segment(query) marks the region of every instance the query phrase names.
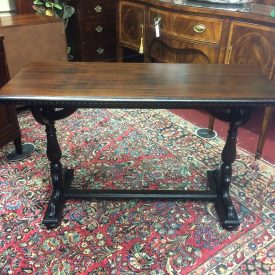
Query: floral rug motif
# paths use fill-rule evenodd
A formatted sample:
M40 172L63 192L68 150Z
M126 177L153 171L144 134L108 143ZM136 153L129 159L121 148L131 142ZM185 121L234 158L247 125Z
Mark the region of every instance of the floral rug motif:
M51 190L49 175L49 166L45 152L46 148L44 127L36 123L30 113L26 112L19 115L20 125L24 142L35 143L36 151L28 158L21 162L7 163L4 156L13 149L13 144L8 145L0 151L0 274L144 274L153 275L172 274L274 274L275 259L274 230L274 199L275 167L262 161L255 161L253 155L238 148L236 161L233 168L233 182L231 186L231 196L242 224L237 231L229 232L221 228L213 203L175 200L143 201L136 200L116 201L85 201L73 200L67 202L64 211L64 218L60 227L53 230L47 230L41 223ZM207 186L206 170L218 167L220 162L220 153L225 142L218 138L207 140L195 136L196 126L165 110L131 110L97 109L91 110L81 109L70 117L56 123L59 142L63 152L62 164L75 169L74 185L80 187L115 189L187 189L206 190Z

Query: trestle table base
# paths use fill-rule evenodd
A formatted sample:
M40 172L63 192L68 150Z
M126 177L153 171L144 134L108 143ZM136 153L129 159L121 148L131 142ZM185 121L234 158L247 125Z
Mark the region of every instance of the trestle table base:
M232 172L232 164L236 157L236 140L238 127L244 124L248 119L250 112L246 109L232 109L222 112L221 110L212 112L216 117L225 121L229 122L229 127L228 136L223 150L221 156L222 161L219 169L211 171L207 171L209 190L201 191L167 190L86 190L73 188L71 185L74 173L72 169L63 168L60 161L62 154L57 139L55 125L55 120L64 118L75 112L76 108L69 108L57 109L53 107L32 107L32 112L35 119L40 123L46 126L47 140L47 156L50 162L52 184L53 189L43 221L44 225L51 229L59 226L61 222L63 214L63 209L66 201L72 199L101 199L105 200L122 199L141 199L150 200L154 199L161 200L165 199L190 200L201 200L214 201L222 227L228 230L236 229L240 224L237 214L229 194Z

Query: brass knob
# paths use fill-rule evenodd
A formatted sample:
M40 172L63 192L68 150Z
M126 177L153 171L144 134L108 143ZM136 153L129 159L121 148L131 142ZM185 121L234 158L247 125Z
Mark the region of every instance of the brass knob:
M102 55L104 53L104 49L100 47L96 50L98 54Z
M102 11L102 7L98 5L93 9L97 12L95 13L101 13Z
M103 27L101 27L100 25L95 28L95 29L98 33L103 31Z
M193 28L194 32L199 33L199 34L205 32L206 30L206 26L203 24L196 24Z

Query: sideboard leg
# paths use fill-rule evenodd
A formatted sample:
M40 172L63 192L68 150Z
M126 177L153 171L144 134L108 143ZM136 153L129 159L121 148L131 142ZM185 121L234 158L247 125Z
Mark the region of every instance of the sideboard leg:
M263 120L259 138L256 152L255 157L255 159L260 159L262 154L262 152L267 134L269 127L270 124L272 119L272 115L274 111L274 107L265 107Z
M117 62L123 62L123 47L118 45L117 46Z
M22 144L21 135L15 139L14 138L14 142L16 154L22 154L23 150L22 152Z

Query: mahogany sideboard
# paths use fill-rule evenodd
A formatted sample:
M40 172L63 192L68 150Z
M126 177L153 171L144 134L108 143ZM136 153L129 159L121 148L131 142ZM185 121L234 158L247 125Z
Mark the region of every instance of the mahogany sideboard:
M142 48L146 62L155 61L173 63L196 63L245 64L255 66L275 82L274 76L275 58L275 6L253 4L239 5L223 5L206 3L198 1L168 0L119 0L117 11L117 43L118 61L123 61L123 48L129 48L138 51ZM267 108L266 110L256 155L256 157L260 157L266 132L271 118L272 108ZM159 19L160 36L156 37L154 22Z

